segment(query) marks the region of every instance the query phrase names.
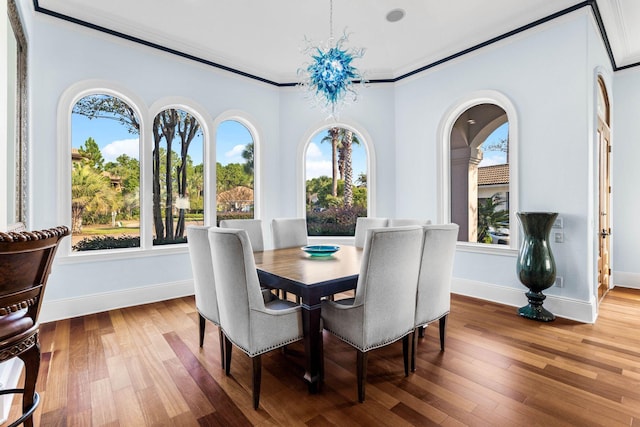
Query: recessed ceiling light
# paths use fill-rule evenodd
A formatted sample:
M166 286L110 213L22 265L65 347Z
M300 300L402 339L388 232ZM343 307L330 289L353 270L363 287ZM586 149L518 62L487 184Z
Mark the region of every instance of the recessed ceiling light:
M402 9L394 9L387 13L386 17L387 21L392 22L396 22L402 20L405 15L405 11Z

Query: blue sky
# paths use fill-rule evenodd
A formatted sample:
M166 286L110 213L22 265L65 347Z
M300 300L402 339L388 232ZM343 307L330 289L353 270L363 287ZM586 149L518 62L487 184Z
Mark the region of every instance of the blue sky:
M504 164L506 163L506 153L501 151L487 151L486 148L483 152L483 159L478 166L486 166ZM482 147L486 147L492 144L498 143L501 140L507 139L508 135L508 122L505 123L499 127L491 134L490 134L482 145Z
M306 159L306 179L315 178L321 176L332 177L332 161L331 146L330 142L321 143L322 139L327 135L328 131L324 130L313 137L307 148ZM353 181L356 181L360 173L367 173L366 151L363 145L354 145L353 145L352 152Z
M78 114L72 114L72 148L79 148L90 136L94 139L100 148L105 162L113 161L123 153L139 160L139 140L137 135L133 135L127 132L126 128L115 120L107 119L95 119L91 120ZM223 165L246 162L241 155L246 145L252 142L252 137L248 129L239 122L230 120L221 123L217 129L216 154L216 160ZM332 172L331 161L331 144L320 142L327 132L323 131L314 136L307 150L307 179L323 175L330 176ZM354 181L360 173L366 172L366 152L363 146L353 145L353 155ZM203 151L202 136L198 136L191 144L189 153L195 165L202 163Z
M72 148L79 148L90 136L96 141L106 162L113 161L121 154L126 154L131 157L139 159L138 137L127 132L126 128L119 124L116 120L104 119L98 119L90 120L83 116L72 114ZM217 161L224 165L231 163L244 163L241 153L246 145L252 141L251 135L247 128L238 122L234 121L226 121L221 123L217 131L216 156ZM314 135L307 149L306 160L306 179L312 178L324 175L330 177L332 173L331 158L331 144L319 142L328 134L326 130ZM360 173L366 173L366 151L363 145L353 145L353 154L354 182ZM506 153L498 151L484 151L484 156L480 166L487 166L495 164L502 164L506 162ZM192 143L189 152L194 164L202 164L203 148L202 136L198 136ZM485 146L506 138L508 133L508 122L494 130L483 145Z
M79 148L90 136L94 139L100 148L105 162L114 161L119 155L124 154L139 160L139 140L137 135L133 135L127 132L126 128L115 120L107 119L95 119L91 120L78 114L72 114L72 148ZM246 144L252 142L251 134L245 126L235 121L226 121L221 123L217 131L217 161L224 165L231 163L245 163L241 154ZM202 163L203 153L203 139L200 134L192 142L189 149L189 153L195 165Z

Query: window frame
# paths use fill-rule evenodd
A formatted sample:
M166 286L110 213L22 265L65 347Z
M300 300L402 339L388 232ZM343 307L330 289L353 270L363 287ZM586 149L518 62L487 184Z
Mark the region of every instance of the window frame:
M209 176L207 176L207 172L205 168L205 179L210 179L212 182L217 183L217 178L215 165L217 161L217 132L220 124L226 121L236 121L245 127L251 135L254 146L254 181L253 185L254 197L254 219L262 219L262 195L261 186L262 178L261 145L261 133L256 125L256 121L246 113L240 110L229 110L220 114L213 120L212 125L213 138L211 141L210 148L213 158L212 162L213 168L209 168ZM217 224L217 208L216 203L217 195L215 187L212 195L214 214L206 224ZM207 219L205 211L205 221Z
M149 191L145 191L144 204L141 199L141 207L145 206L141 217L145 219L141 223L141 241L144 235L144 248L156 251L162 251L168 248L185 248L186 244L182 243L163 245L153 245L153 144L151 127L157 115L164 110L173 109L185 111L197 119L201 128L203 141L204 183L204 224L210 224L209 216L211 209L215 210L215 194L212 208L207 170L210 169L210 154L211 134L209 125L212 121L205 109L196 102L188 98L175 96L160 99L153 103L149 109L148 117L149 129L148 136L144 141L144 153L140 155L145 161L141 163L141 172L142 180ZM144 225L144 234L142 230Z
M153 235L152 154L153 146L151 126L156 115L166 109L173 108L185 111L197 118L200 124L203 135L204 182L210 182L211 164L215 164L215 150L211 148L212 143L210 125L213 121L203 107L191 99L182 97L168 97L157 100L148 108L140 98L129 90L109 81L93 79L79 82L67 88L59 100L57 114L57 154L58 160L57 187L59 191L57 214L59 224L70 224L71 216L71 145L71 117L74 105L81 99L87 96L96 94L114 96L125 102L135 111L140 123L139 143L140 179L140 247L76 252L72 251L71 239L64 239L59 246L58 256L62 262L80 262L86 260L107 259L112 260L145 257L156 251L164 255L187 252L187 244L159 245L153 246ZM211 212L215 213L215 190L209 185L205 185L205 224L211 224L210 219ZM215 168L213 172L215 178Z
M72 163L71 158L72 146L71 142L72 132L72 112L76 103L84 97L92 95L107 95L116 97L127 103L135 112L140 123L139 144L140 168L140 197L141 219L143 214L143 196L146 191L144 185L142 159L143 154L147 117L143 102L128 90L110 82L101 80L86 80L73 85L64 92L60 99L58 106L58 176L57 180L60 197L58 201L58 224L71 224L71 169ZM141 220L140 229L140 246L136 248L131 248L112 250L101 250L81 252L73 252L71 239L65 239L59 244L58 257L83 258L93 256L101 257L107 254L119 254L124 258L128 258L133 253L143 250L143 224Z
M492 90L485 90L471 93L450 106L442 117L438 129L438 135L437 156L439 160L438 165L438 196L439 202L438 223L451 222L451 173L450 140L452 129L459 116L472 107L482 104L493 104L503 109L506 113L509 126L509 215L510 245L499 245L471 242L456 242L457 249L462 251L506 255L517 255L520 239L520 229L516 215L519 208L519 197L518 168L519 158L518 153L519 129L517 112L511 100L501 92Z
M309 128L302 137L301 142L298 146L297 159L297 170L296 174L297 178L297 215L306 219L306 156L307 150L314 136L331 128L337 127L346 129L358 134L365 149L367 157L366 161L367 169L367 217L376 216L376 161L373 140L369 134L362 126L345 121L338 121L330 123L323 122ZM334 238L353 238L353 236L314 236L309 239L321 240L329 237Z

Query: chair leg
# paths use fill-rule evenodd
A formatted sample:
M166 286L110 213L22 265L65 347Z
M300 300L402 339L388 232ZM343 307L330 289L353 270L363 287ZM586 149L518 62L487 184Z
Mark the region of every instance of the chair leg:
M358 399L360 403L363 403L365 399L365 386L366 380L367 364L368 352L363 352L357 349L357 373Z
M255 410L257 410L259 406L260 393L261 383L261 355L257 355L252 358L253 366L253 405Z
M422 328L421 327L415 328L411 335L412 335L411 354L411 371L414 372L416 371L416 356L417 344L418 336L419 332L417 331Z
M445 315L439 319L439 333L440 337L441 351L445 351L445 336L447 315Z
M36 341L35 345L20 356L23 361L25 366L24 371L25 371L24 390L22 406L23 408L23 413L26 413L34 403L36 389L36 385L40 364L40 349L39 342ZM32 417L30 417L24 421L24 427L33 427L33 422Z
M206 320L200 313L199 315L199 345L201 348L203 347L205 331L205 326Z
M321 330L319 334L319 340L320 362L320 375L319 388L319 392L321 388L324 381L324 371L325 367L324 358L324 352L323 335L323 331Z
M405 335L402 340L403 350L403 359L404 365L405 377L408 377L409 373L409 338L412 333Z
M420 338L424 338L425 334L426 325L418 328L419 336Z
M225 348L225 337L221 327L218 327L219 333L219 344L220 348L221 368L224 369L225 367L225 355L226 357Z
M233 346L229 339L228 339L225 334L224 338L224 342L225 342L224 346L225 354L224 366L226 375L228 376L230 375L230 371L232 352L232 348Z

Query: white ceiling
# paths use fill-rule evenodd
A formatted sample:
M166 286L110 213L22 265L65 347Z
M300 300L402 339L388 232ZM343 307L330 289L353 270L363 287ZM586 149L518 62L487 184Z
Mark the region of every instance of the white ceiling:
M329 37L329 0L38 0L37 4L44 12L53 12L200 58L278 83L296 82L296 70L309 58L301 53L305 37L319 43ZM354 61L354 66L366 72L367 79L393 79L573 6L590 3L577 0L333 0L333 34L338 37L346 27L351 34L347 47L365 47L366 52L363 58ZM640 62L640 0L596 0L617 66L621 67ZM390 23L385 20L386 13L397 8L405 9L406 15L400 22Z

